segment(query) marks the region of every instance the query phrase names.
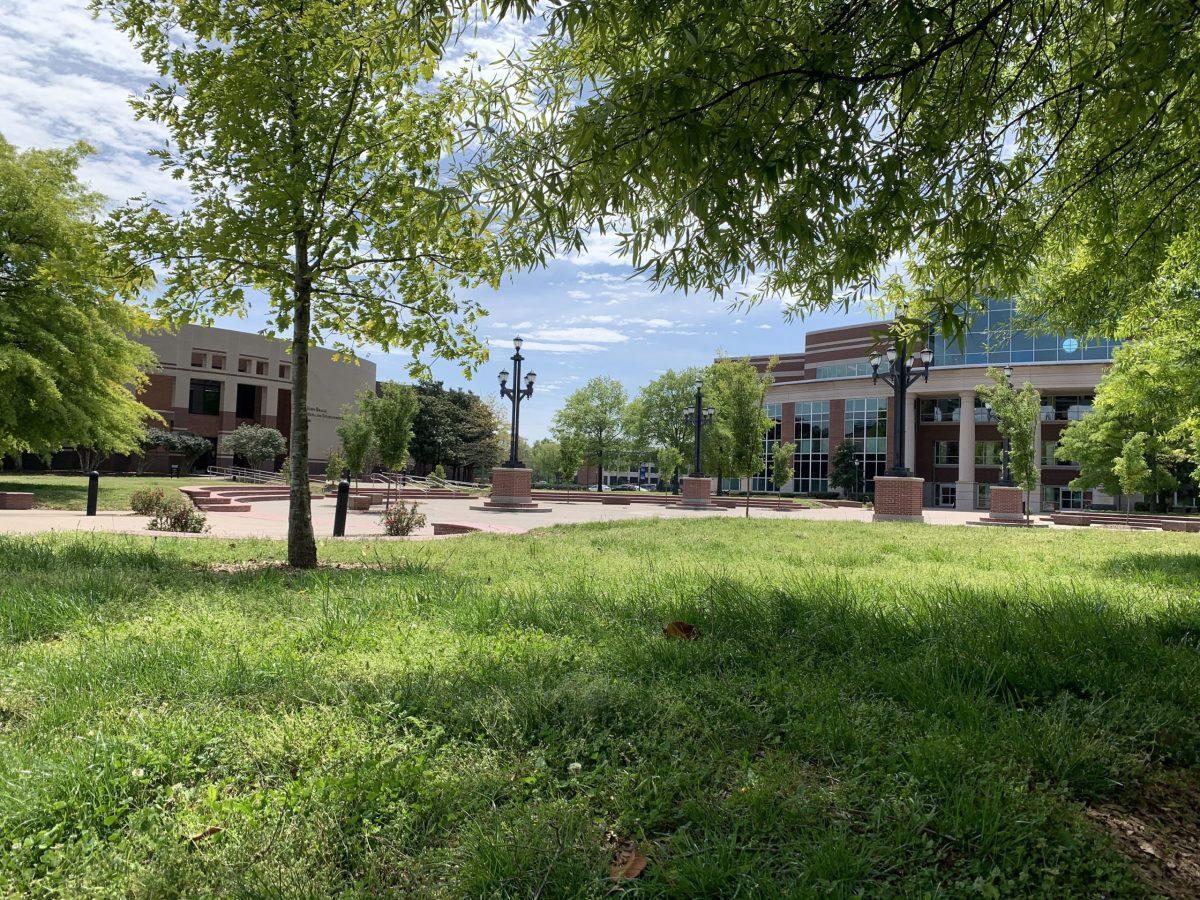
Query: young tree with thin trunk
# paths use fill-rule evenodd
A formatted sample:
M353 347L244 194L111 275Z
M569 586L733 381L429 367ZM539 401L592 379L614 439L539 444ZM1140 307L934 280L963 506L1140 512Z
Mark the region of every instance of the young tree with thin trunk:
M471 327L481 310L475 301L455 297L451 285L496 284L503 268L498 247L502 224L459 188L446 163L460 145L459 126L474 96L460 77L434 75L465 8L446 0L416 6L378 0L275 0L255 5L219 0L91 0L129 37L160 76L133 105L138 115L165 127L169 142L156 152L164 169L187 184L192 202L179 212L143 198L115 214L111 238L120 248L166 272L164 287L152 303L170 325L245 312L251 296L265 296L272 314L267 332L290 334L292 360L289 564L310 567L317 563L309 494L309 346L330 338L346 353L363 343L410 350L416 372L421 351L472 367L486 356Z
M1039 476L1039 462L1035 457L1035 429L1040 426L1041 395L1028 380L1018 390L1007 380L1001 371L993 367L987 371L992 383L976 386L977 392L989 407L996 419L997 429L1009 445L1008 467L1013 482L1025 492L1026 523L1029 521L1029 495L1036 487Z
M1114 459L1113 468L1120 485L1121 493L1125 495L1127 523L1129 523L1133 505L1133 498L1135 494L1145 489L1151 480L1151 470L1145 459L1149 446L1148 436L1143 432L1138 432L1127 440L1123 446L1121 454Z
M745 491L745 515L749 517L750 499L750 478L763 469L765 464L764 436L774 423L764 410L765 393L773 381L771 370L774 364L773 359L766 372L760 372L747 360L719 359L708 371L705 393L711 400L714 411L713 423L707 427L723 437L722 444L727 447L727 475L747 479Z
M772 481L777 491L781 492L794 480L794 458L796 450L796 444L792 442L781 442L776 446L772 460Z

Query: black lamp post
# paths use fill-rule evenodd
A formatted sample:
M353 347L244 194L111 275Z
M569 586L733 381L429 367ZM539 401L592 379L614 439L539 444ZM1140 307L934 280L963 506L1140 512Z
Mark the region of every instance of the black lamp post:
M702 477L701 454L701 445L702 425L710 424L713 414L713 408L703 408L702 387L702 379L697 379L695 383L695 396L693 409L685 410L685 421L694 424L694 446L693 477Z
M513 389L507 386L510 373L504 369L498 375L501 397L512 399L512 407L510 456L504 467L510 468L523 468L522 464L518 457L519 418L520 402L532 395L537 374L531 371L524 376L524 388L520 387L522 377L521 366L524 359L520 352L523 342L522 337L518 336L513 339L515 353L511 358L514 364L513 379Z
M885 351L888 370L882 374L879 370L883 360L879 354L873 354L870 359L873 384L881 379L893 387L896 426L893 436L893 463L887 472L888 476L909 477L911 473L904 464L904 451L907 405L906 401L908 388L922 378L928 383L930 365L933 357L932 349L924 348L916 355L909 358L906 339L902 339ZM918 356L921 366L919 371L917 367Z
M1008 437L1004 436L1002 440L1001 459L1001 470L999 486L1009 487L1013 486L1010 467L1010 442ZM1013 371L1012 365L1005 365L1002 370L1007 385L1011 388ZM990 412L992 408L991 403L986 403L986 407Z

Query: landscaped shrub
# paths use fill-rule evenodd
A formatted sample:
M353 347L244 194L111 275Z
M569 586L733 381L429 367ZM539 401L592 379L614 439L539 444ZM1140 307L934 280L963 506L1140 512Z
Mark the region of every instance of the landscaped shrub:
M130 507L133 512L141 515L154 516L166 501L166 495L163 489L159 487L152 487L135 490L130 495Z
M207 530L206 515L183 496L167 497L154 513L153 517L147 526L149 530L194 533L199 533Z
M394 536L405 536L422 527L426 524L426 517L418 511L416 505L407 506L402 502L398 502L384 511L381 516L381 522L387 535Z

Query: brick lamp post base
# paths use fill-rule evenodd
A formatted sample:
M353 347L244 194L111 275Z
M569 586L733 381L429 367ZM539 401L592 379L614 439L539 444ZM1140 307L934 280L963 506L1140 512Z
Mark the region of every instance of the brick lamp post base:
M876 476L874 480L874 506L873 521L900 521L923 522L923 490L924 480L918 477Z
M1025 517L1023 508L1024 492L1019 486L1003 486L993 485L990 489L990 511L988 517L994 520L1015 521L1023 521Z
M492 472L492 484L491 495L482 505L469 507L474 510L516 512L550 512L549 507L540 506L533 502L531 493L532 471L527 468L517 468L495 467Z
M688 509L707 510L717 508L711 501L711 479L707 477L684 476L681 480L682 495L679 508Z

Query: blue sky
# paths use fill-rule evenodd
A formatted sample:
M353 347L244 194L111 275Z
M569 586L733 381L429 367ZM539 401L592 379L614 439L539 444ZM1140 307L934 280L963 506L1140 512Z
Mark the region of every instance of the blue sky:
M511 337L518 332L526 339L525 353L539 377L536 395L522 408L522 433L532 440L545 435L564 397L595 374L618 378L631 394L662 371L706 363L719 351L732 355L792 352L802 348L804 331L869 319L865 311L816 315L802 322L787 322L774 302L752 310L730 311L723 302L703 295L663 294L633 276L632 269L611 253L612 241L600 238L581 256L556 260L542 270L513 274L498 291L478 295L490 314L478 329L492 346L492 357L468 383L452 365L434 365L435 377L486 394L496 394L496 374L511 355ZM160 171L145 152L164 138L153 126L135 121L127 102L154 74L108 21L92 19L85 0L0 0L0 132L18 147L62 146L83 138L98 150L84 165L80 175L115 203L143 192L170 202L183 203L182 187ZM474 51L487 61L527 40L530 33L518 25L505 25L466 37L459 52ZM364 347L361 354L377 363L381 378L404 379L407 356ZM263 309L252 309L247 319L220 323L254 331L264 325Z

